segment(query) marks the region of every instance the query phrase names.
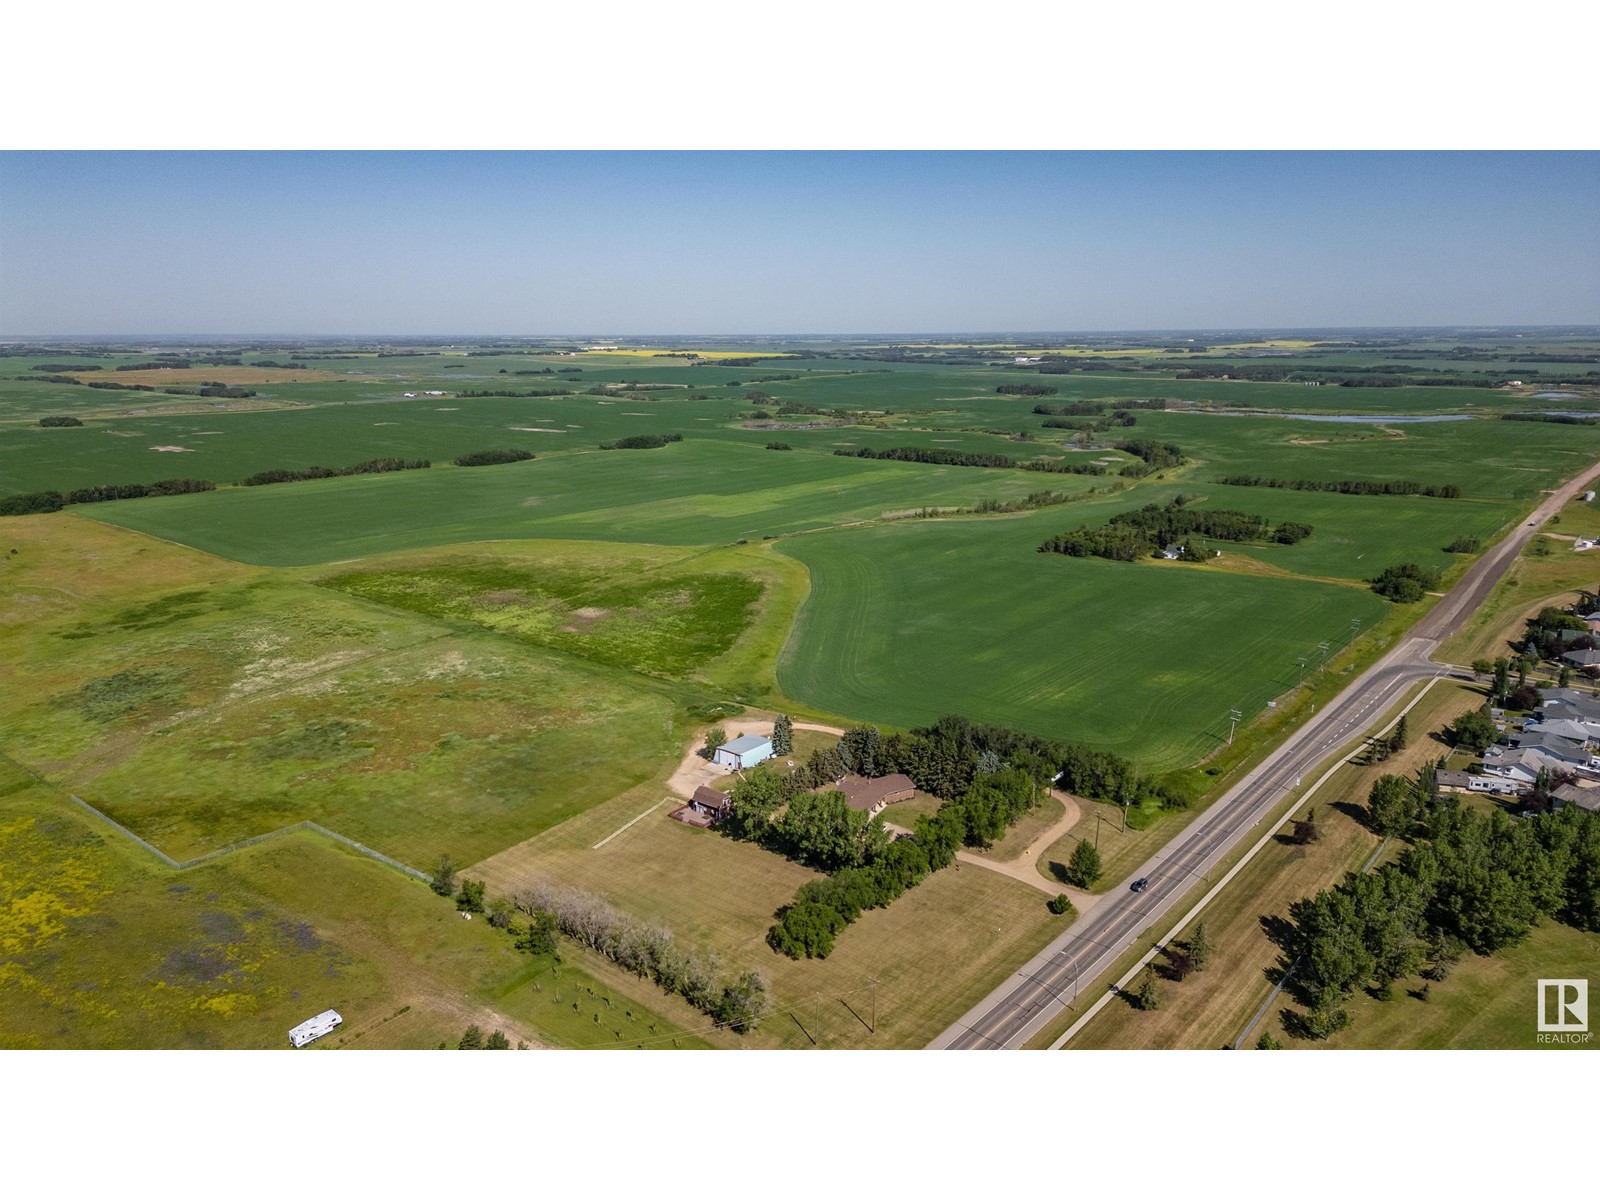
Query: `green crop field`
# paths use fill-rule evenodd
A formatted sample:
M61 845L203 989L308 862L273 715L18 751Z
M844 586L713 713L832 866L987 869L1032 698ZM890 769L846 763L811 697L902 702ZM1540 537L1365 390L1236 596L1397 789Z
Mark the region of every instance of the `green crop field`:
M783 691L819 708L902 726L925 723L950 710L1128 754L1153 768L1174 768L1211 751L1227 731L1227 711L1236 707L1253 714L1296 682L1296 659L1323 640L1346 641L1352 617L1372 621L1384 604L1367 590L1295 580L1231 574L1209 568L1118 563L1037 553L1038 543L1065 522L1060 509L1013 519L916 522L790 539L782 549L807 565L813 589L779 665Z

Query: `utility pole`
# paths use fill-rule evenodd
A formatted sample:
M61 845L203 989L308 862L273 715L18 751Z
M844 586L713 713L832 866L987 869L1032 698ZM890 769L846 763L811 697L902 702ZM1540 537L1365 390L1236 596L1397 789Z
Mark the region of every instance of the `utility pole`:
M1230 747L1233 741L1235 727L1242 716L1241 710L1235 709L1231 709L1229 714L1230 724L1230 731L1228 739L1228 744Z
M1299 674L1297 680L1297 687L1303 683L1304 675L1308 660L1306 656L1302 655L1298 657Z
M1351 618L1351 643L1355 640L1359 633L1361 624L1361 618Z
M1318 647L1321 653L1319 661L1319 672L1324 665L1330 648L1330 643L1325 640L1318 643Z
M876 999L878 980L876 977L871 977L870 981L871 987L872 1009L871 1032L876 1033Z
M1103 820L1103 815L1097 811L1095 814L1097 821L1095 832L1095 839L1094 846L1097 853L1098 851L1098 837Z

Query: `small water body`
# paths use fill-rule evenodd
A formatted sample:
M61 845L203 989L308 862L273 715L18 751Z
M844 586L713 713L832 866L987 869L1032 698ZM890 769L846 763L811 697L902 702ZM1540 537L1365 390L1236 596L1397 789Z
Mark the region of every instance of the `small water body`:
M1542 391L1532 394L1531 399L1542 399L1546 400L1563 399L1576 399L1581 398L1578 393L1562 391Z

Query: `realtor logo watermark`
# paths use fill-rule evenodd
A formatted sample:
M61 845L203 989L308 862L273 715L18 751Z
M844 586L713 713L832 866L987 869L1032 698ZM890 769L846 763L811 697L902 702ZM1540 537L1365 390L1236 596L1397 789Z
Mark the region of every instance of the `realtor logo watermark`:
M1588 979L1540 979L1538 983L1538 1008L1537 1041L1541 1044L1581 1044L1591 1040L1588 1021Z

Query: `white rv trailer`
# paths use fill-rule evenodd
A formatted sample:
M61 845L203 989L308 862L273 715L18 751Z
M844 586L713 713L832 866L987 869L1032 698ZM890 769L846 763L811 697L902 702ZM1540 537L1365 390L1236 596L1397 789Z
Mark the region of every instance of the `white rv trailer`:
M330 1032L342 1023L342 1017L337 1011L329 1009L303 1022L289 1031L289 1041L293 1047L300 1048Z

